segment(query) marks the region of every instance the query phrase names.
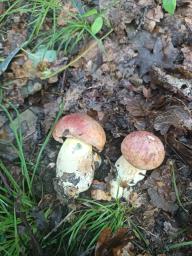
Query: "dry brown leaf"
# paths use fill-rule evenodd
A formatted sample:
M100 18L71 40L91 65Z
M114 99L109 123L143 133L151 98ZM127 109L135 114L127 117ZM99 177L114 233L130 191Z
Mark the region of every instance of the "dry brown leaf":
M147 188L147 191L151 200L152 205L165 211L172 212L176 209L175 200L176 200L176 196L172 186L171 170L168 162L167 165L162 166L160 169L153 171L151 175L149 176L144 185L145 188Z
M144 227L151 231L154 229L155 221L155 215L158 211L158 208L155 207L149 204L148 203L147 208L144 212L143 215L143 221L142 223Z
M105 228L101 233L98 240L95 251L95 256L121 256L128 255L126 253L131 256L135 256L134 255L132 251L134 248L133 244L130 242L132 238L128 233L128 229L126 228L119 228L113 235L110 228Z
M109 201L111 200L111 196L109 192L107 192L107 187L106 183L98 181L99 180L93 180L91 188L91 195L92 199L97 200Z
M137 57L135 58L134 59L134 63L138 68L140 77L143 77L144 81L149 82L151 78L148 74L151 70L153 66L156 66L164 68L171 68L174 66L174 62L178 54L178 51L173 45L170 38L167 36L163 36L155 38L148 32L146 31L142 31L137 33L137 34L134 38L130 40L130 42L132 46L138 53Z
M152 32L155 27L157 22L161 22L159 21L163 18L163 14L162 9L160 5L159 4L156 8L150 9L147 13L145 19L146 17L146 21L144 25L144 28L149 31Z
M102 201L111 201L111 195L108 193L104 191L98 189L96 190L91 190L91 198L95 200Z
M4 54L8 55L10 52L10 51L14 49L22 44L26 41L27 33L27 31L19 26L18 27L18 24L16 28L12 28L11 30L7 30L6 32L7 36L6 44L4 48Z
M192 16L191 18L187 17L186 16L185 21L190 30L192 31Z
M126 105L126 108L127 110L130 114L131 115L135 117L144 117L148 115L149 113L149 108L150 104L141 97L139 96L135 96L137 97L126 97L123 101L122 103Z

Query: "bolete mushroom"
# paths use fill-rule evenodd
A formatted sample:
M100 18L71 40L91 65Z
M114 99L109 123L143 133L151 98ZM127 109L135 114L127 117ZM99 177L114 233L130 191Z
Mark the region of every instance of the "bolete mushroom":
M55 126L53 133L53 136L56 141L63 143L63 144L58 154L56 165L56 175L57 185L59 188L59 193L69 197L76 197L82 192L86 191L90 186L92 182L94 175L95 169L99 166L101 161L99 155L92 150L102 151L106 141L106 136L104 131L100 124L88 115L84 113L74 113L65 116L60 119ZM68 138L63 142L62 136Z
M165 155L165 150L163 145L160 139L152 133L147 131L136 131L127 135L122 142L121 147L122 156L117 160L115 164L117 171L117 175L116 179L111 181L111 193L113 197L120 197L124 196L127 197L129 193L128 192L129 187L136 185L140 181L144 178L147 170L151 170L156 168L161 165L164 159Z

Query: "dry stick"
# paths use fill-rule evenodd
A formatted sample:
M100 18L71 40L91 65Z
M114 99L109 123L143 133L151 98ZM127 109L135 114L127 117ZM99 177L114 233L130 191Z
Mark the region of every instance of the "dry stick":
M42 75L44 75L40 78L43 79L47 79L52 77L65 70L69 67L71 66L84 56L95 46L94 44L90 44L92 45L86 49L83 53L79 55L74 59L71 61L66 65L65 65L56 71L51 72L50 70L43 72ZM112 29L99 40L101 40L105 39L108 35L112 33L113 29ZM50 73L46 75L47 71L48 72L50 71Z
M71 216L74 211L73 209L68 215L64 217L64 219L60 221L57 225L58 226L56 226L42 239L45 240L53 233L56 232L59 227L66 221L67 221L67 219Z

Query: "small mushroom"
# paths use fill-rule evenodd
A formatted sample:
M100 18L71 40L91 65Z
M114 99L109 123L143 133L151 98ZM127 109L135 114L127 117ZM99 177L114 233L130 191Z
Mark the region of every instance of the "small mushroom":
M164 159L165 155L165 150L163 145L160 139L152 133L147 131L135 131L126 136L121 144L121 148L122 156L117 160L115 164L117 171L117 175L116 179L111 181L111 193L112 197L123 197L128 198L131 189L129 188L135 185L144 178L147 170L151 170L156 168L161 165Z
M82 192L86 191L90 186L92 182L94 175L94 170L100 166L101 160L99 156L93 149L100 152L102 151L106 141L106 137L105 133L103 129L99 123L89 116L83 113L74 113L65 116L60 119L55 126L53 133L53 136L56 141L63 143L63 144L58 154L56 165L56 178L57 184L55 187L58 193L70 197L76 197ZM63 142L62 137L68 138Z

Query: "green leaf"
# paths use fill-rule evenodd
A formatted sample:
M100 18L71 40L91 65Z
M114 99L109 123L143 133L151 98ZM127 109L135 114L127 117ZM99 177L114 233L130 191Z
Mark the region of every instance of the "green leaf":
M163 0L163 7L165 10L166 11L170 14L173 15L175 11L176 5L176 0Z
M102 28L103 24L103 18L101 17L97 17L91 26L91 32L94 34L92 35L96 35Z
M83 14L82 17L86 18L87 17L93 16L93 15L97 14L97 10L96 9L92 9L88 11Z

